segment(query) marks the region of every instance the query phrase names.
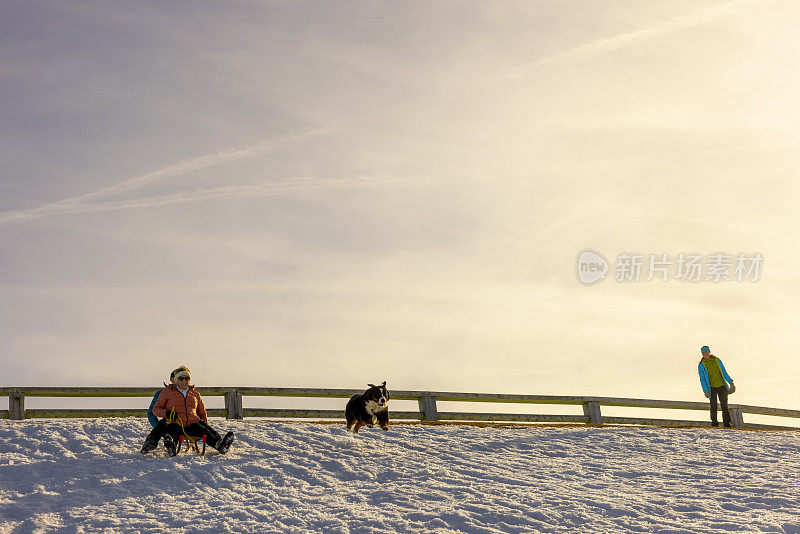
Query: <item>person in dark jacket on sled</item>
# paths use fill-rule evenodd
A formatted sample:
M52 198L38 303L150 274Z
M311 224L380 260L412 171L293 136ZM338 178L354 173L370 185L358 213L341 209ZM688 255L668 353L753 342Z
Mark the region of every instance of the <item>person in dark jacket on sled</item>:
M171 384L160 392L152 409L152 413L159 421L147 437L140 453L145 454L155 449L162 435L169 456L174 456L177 452L177 442L182 434L191 439L198 439L202 436L206 435L206 442L222 454L226 453L234 439L233 432L229 432L223 437L208 424L207 415L202 398L190 383L191 376L187 366L181 366L173 371L170 376Z
M157 391L153 397L147 411L147 416L151 425L155 430L151 432L142 448L141 453L144 454L151 451L156 447L159 440L164 436L166 428L166 421L165 421L159 425L160 421L153 412L155 406L159 397L163 391L163 389ZM175 371L172 371L170 375L170 382L174 384L174 375ZM164 388L170 387L164 382Z

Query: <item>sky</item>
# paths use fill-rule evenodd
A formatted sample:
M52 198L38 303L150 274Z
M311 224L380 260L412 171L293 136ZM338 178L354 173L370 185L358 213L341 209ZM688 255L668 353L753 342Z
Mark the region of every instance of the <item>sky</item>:
M795 36L800 4L786 0L715 1L289 2L48 2L12 0L0 4L0 353L3 385L157 385L180 363L191 367L195 384L358 388L384 378L392 389L493 392L703 400L696 371L701 344L722 358L738 389L732 402L797 409L800 254L797 250L800 144L800 43ZM757 281L616 281L615 268L619 254L709 256L719 253L763 256ZM607 279L584 285L577 276L576 258L584 249L599 252L610 264Z

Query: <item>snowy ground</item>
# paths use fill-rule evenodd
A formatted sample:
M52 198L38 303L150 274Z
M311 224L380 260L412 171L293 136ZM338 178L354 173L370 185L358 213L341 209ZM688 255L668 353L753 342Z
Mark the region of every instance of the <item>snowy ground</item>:
M342 425L212 420L216 428L235 431L238 439L228 455L166 457L162 448L144 457L137 452L149 426L144 419L109 419L101 420L41 420L0 423L0 532L321 532L325 533L370 532L435 533L458 532L800 532L800 434L789 432L752 432L718 429L599 428L481 428L470 426L396 425L388 433L366 429L357 436L347 435Z

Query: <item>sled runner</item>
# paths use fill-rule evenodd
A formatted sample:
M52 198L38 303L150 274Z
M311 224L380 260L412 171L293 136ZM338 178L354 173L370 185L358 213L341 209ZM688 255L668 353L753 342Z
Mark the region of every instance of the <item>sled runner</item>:
M205 434L198 438L189 436L184 434L180 434L178 439L178 443L176 451L178 455L181 451L183 442L186 441L187 443L187 451L189 447L196 453L204 456L206 449L207 436ZM200 448L197 441L202 441L202 451Z

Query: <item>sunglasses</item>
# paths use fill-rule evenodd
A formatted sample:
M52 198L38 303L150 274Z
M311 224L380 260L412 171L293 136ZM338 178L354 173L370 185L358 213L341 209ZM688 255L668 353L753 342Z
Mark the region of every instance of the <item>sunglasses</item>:
M179 377L175 380L182 381L189 381L190 379L190 377L186 376L181 376L183 377Z

